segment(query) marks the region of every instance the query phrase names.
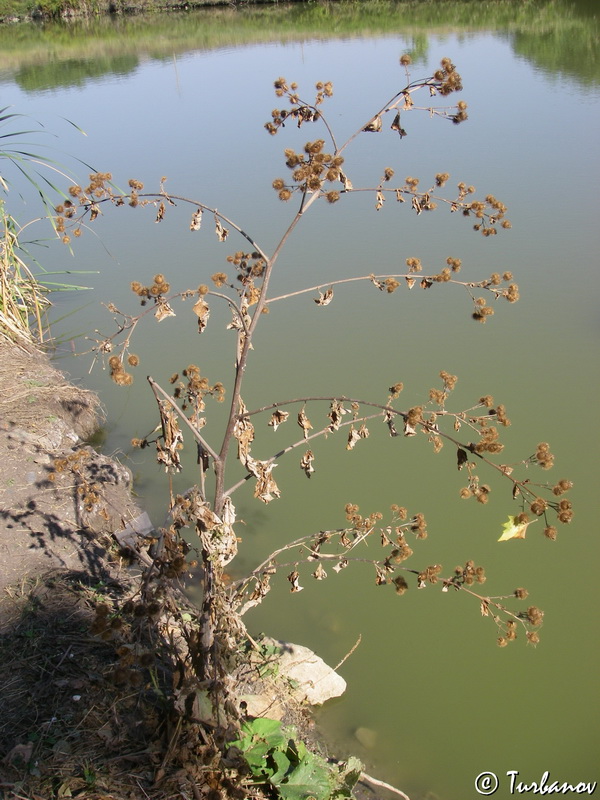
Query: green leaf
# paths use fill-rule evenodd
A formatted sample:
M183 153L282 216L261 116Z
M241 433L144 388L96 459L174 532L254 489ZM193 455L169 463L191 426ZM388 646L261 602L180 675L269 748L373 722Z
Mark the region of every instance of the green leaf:
M527 522L519 522L519 517L515 516L509 515L507 522L503 526L503 532L498 541L507 541L511 539L524 539L525 537L528 526L535 520Z
M279 721L262 718L257 718L243 723L241 727L241 737L237 740L229 742L229 746L237 747L243 754L245 759L254 775L260 775L269 774L265 771L267 754L275 750L282 750L288 742L281 732L281 725Z
M362 762L357 758L352 756L345 762L338 765L339 774L336 777L337 785L331 796L339 800L346 799L351 800L353 797L353 790L360 778L363 768Z
M305 757L298 765L277 788L282 800L321 800L326 800L330 797L332 787L331 772L326 763L323 759L311 753L307 753Z
M271 758L275 764L276 770L269 779L272 784L276 786L284 779L291 767L291 763L288 757L284 753L279 750L276 750L271 753Z

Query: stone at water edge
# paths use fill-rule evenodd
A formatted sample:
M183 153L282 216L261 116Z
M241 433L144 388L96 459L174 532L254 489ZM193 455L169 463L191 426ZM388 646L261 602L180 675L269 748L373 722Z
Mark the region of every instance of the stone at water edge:
M354 731L354 735L358 742L364 747L368 749L374 749L377 744L377 732L367 727L359 727Z
M312 705L320 705L328 700L343 694L347 688L345 680L312 651L304 646L264 638L263 642L277 645L281 651L277 657L280 673L297 684L293 694L300 700L307 702Z

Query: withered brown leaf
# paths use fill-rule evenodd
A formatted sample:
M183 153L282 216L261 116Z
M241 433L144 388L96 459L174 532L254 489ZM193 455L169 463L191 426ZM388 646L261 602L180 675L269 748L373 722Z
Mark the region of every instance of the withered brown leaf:
M239 398L238 413L239 416L234 425L233 432L233 436L238 440L238 457L242 464L247 467L247 461L249 457L250 450L250 446L254 438L254 427L246 415L244 416L247 410L243 400Z
M388 427L390 434L390 436L395 437L399 435L394 423L394 416L391 411L387 410L384 415L384 420Z
M215 213L215 232L220 242L225 242L229 233L228 229L224 228L218 216Z
M404 436L409 437L417 435L417 432L415 428L409 423L407 419L405 419L404 424Z
M374 274L370 274L369 278L374 285L381 291L385 291L386 289L386 285L384 282L377 279Z
M308 438L308 433L313 427L306 415L304 408L298 413L297 421L299 426L303 429L304 440Z
M315 303L320 306L325 306L329 304L333 298L333 290L331 287L323 293L319 289L319 298L313 298Z
M183 444L183 435L179 427L176 415L174 411L166 401L161 400L158 405L161 419L161 423L163 438L163 443L156 441L157 457L157 462L164 465L166 471L174 471L178 472L182 469L179 452Z
M286 577L291 584L291 592L293 593L297 592L302 591L304 587L300 586L299 581L299 573L295 570Z
M377 116L363 128L363 132L379 132L382 127L382 120L380 116Z
M202 222L203 210L199 207L193 214L191 219L190 226L190 231L196 231L200 230Z
M210 306L201 298L199 298L192 309L198 318L198 330L201 334L205 329L207 325L210 314Z
M391 129L398 132L401 139L408 134L406 132L401 126L400 123L400 112L397 113L391 125ZM412 105L412 100L411 103ZM406 104L405 107L406 109Z
M360 439L368 438L369 432L364 422L357 431L352 424L351 426L346 447L347 450L352 450Z
M163 299L161 299L156 303L155 317L159 323L167 317L175 316L176 315L169 303Z
M333 570L338 573L343 569L347 567L349 563L347 559L343 558L342 557L332 568Z
M330 410L328 414L330 421L329 429L332 431L337 431L341 424L343 416L349 412L345 409L342 402L338 400L333 400L330 405Z
M301 467L309 479L311 475L315 470L313 466L314 456L313 452L309 448L305 453L301 459L300 464Z
M272 476L272 471L277 465L269 462L256 460L248 455L246 459L245 465L248 470L257 480L254 492L254 497L267 504L281 495L280 491Z
M342 170L339 170L339 178L342 183L344 187L344 190L349 191L353 190L353 185L349 179Z
M289 416L289 412L276 409L273 413L269 421L268 425L272 427L275 432L281 423L286 422Z

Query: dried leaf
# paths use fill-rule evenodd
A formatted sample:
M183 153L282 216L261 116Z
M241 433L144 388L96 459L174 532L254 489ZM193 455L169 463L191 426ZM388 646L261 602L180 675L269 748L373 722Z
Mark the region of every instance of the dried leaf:
M311 450L307 450L303 457L301 458L300 465L304 471L308 478L310 478L312 473L315 471L312 463L314 460L314 455Z
M196 231L200 230L202 222L203 210L199 207L193 214L191 219L190 226L190 231Z
M205 329L207 325L210 314L210 308L206 302L201 298L199 298L192 308L193 312L198 316L198 327L199 333L202 333Z
M461 448L457 448L457 467L460 471L468 461L468 456L465 450Z
M160 322L167 317L175 316L176 315L169 303L163 299L162 299L157 302L156 307L155 316L158 322Z
M330 421L329 429L332 431L337 431L341 425L343 416L348 413L348 410L344 408L342 402L337 400L333 400L330 405L330 410L328 414Z
M299 425L303 430L304 439L308 439L308 431L312 429L313 427L307 417L303 408L298 414L297 420Z
M371 274L369 277L372 283L381 291L385 291L387 287L385 283L376 279L375 275Z
M245 294L245 298L247 301L246 308L257 303L260 297L261 292L258 288L252 285L247 290Z
M225 242L229 233L228 229L224 228L218 216L215 214L214 218L215 220L215 232L220 242Z
M405 280L409 289L412 289L415 283L416 283L416 279L412 277L406 277Z
M397 113L391 125L391 129L398 132L401 139L408 134L406 132L401 126L400 123L400 112ZM411 103L412 105L412 100Z
M376 572L376 585L383 585L387 584L387 576L385 572L382 568L375 564Z
M257 481L254 492L254 497L267 504L280 496L280 491L272 476L272 471L277 465L271 462L255 460L251 456L247 456L245 465L249 472L257 478Z
M238 553L238 541L233 528L236 518L235 509L230 498L225 497L221 519L211 510L207 503L197 504L193 510L197 520L197 529L204 549L210 552L212 561L223 567L232 561Z
M343 569L347 567L349 563L347 559L343 558L335 564L332 568L334 571L338 573Z
M411 96L408 92L404 92L404 107L403 105L404 110L409 110L414 104Z
M507 541L511 539L525 539L527 529L530 524L536 520L524 522L519 522L519 517L515 516L509 515L507 522L503 526L503 531L504 531L498 541Z
M417 199L416 195L412 200L412 206L418 215L421 213L422 209L421 204L418 197Z
M174 411L166 401L161 400L158 405L161 421L163 440L162 444L158 441L156 442L157 456L157 462L164 465L166 471L180 471L182 468L179 455L179 451L183 443L183 435L179 427L176 415Z
M291 584L291 592L294 593L304 590L302 589L305 588L299 585L299 573L295 570L286 577Z
M273 430L276 431L280 424L286 422L289 416L289 412L277 409L273 413L268 424L269 426L273 427Z
M407 419L405 419L404 424L404 436L409 437L417 435L417 432L415 428L410 424L409 423Z
M380 211L383 206L385 201L385 198L381 190L378 190L376 194L376 211Z
M247 469L251 443L254 439L254 427L248 418L244 415L247 409L241 397L239 401L238 414L239 416L234 425L233 432L233 436L238 440L238 458Z
M270 575L266 570L256 582L254 589L248 600L240 610L239 613L241 617L251 608L261 603L263 599L270 590Z
M329 304L333 298L333 290L331 287L323 293L319 290L319 298L313 298L315 303L320 306L325 306Z
M340 170L339 173L339 178L343 185L345 190L350 192L353 188L353 186L351 182L344 173Z
M480 604L480 609L482 616L489 616L489 606L490 600L483 598Z
M157 215L155 221L157 223L161 222L164 218L166 208L164 202L161 201L161 202L158 209Z
M377 116L363 128L363 132L379 132L382 127L382 120L380 116Z
M327 578L327 573L323 566L320 561L316 569L311 575L317 580L323 580Z
M17 744L5 755L3 760L8 764L21 761L24 764L28 764L31 759L34 745L33 741L26 744Z
M394 423L395 417L391 411L386 411L384 415L384 420L386 423L390 432L390 436L394 437L399 435Z
M347 450L351 450L354 449L356 443L361 439L368 438L369 432L365 424L363 423L358 430L355 429L353 425L352 425L350 430L346 447Z
M355 444L359 441L360 437L357 431L351 426L346 447L347 450L352 450L355 446Z

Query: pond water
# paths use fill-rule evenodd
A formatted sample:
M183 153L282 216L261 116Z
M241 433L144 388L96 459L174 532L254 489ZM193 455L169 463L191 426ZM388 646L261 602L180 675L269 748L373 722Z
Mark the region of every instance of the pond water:
M597 149L600 72L597 57L597 19L586 3L488 3L442 4L341 4L261 11L249 9L147 20L118 20L68 27L11 28L0 32L1 103L41 121L51 136L33 136L84 185L88 171L75 158L111 174L119 187L134 177L152 191L165 175L170 192L209 204L237 222L269 252L276 245L296 209L278 201L270 182L287 174L282 152L323 134L287 127L272 138L262 128L277 105L272 81L282 74L310 98L316 81L332 80L335 94L323 107L335 135L343 141L406 83L398 56L411 52L414 78L430 74L447 55L462 75L470 120L460 126L415 110L403 116L404 138L390 131L359 136L347 153L345 170L355 186L376 186L385 166L428 185L441 171L507 203L512 229L484 239L468 221L443 209L419 215L389 199L377 213L374 192L349 195L334 205L313 205L282 253L271 291L274 296L347 277L405 271L405 258L418 256L428 272L439 272L448 257L462 258L464 281L512 270L522 296L517 304L495 303L496 314L483 326L471 320L472 302L460 286L381 293L364 281L338 287L331 305L319 308L307 294L274 304L258 330L243 396L249 409L292 397L338 394L385 402L389 385L402 380L401 408L425 402L442 369L459 376L451 408L467 408L487 393L506 405L512 424L504 434L506 463L528 457L540 441L549 441L558 463L548 479L572 478L575 519L550 543L533 524L525 541L496 542L507 515L520 511L500 479L485 476L493 490L485 507L457 495L465 482L451 447L434 456L424 437L389 438L382 423L371 423L371 438L346 453L344 433L313 444L316 471L309 482L298 467L299 449L276 468L282 499L263 507L247 485L234 494L242 540L232 573L243 574L280 545L313 531L344 525L344 504L357 503L366 514L397 503L426 514L430 537L414 545L414 568L441 562L448 572L470 557L487 568L486 592L500 595L523 585L546 614L537 648L520 640L501 650L492 618L483 618L473 597L441 593L435 585L397 598L392 587L376 587L372 569L349 569L318 583L303 574L304 592L292 594L282 574L266 602L247 616L248 628L309 646L334 666L362 639L340 671L349 683L347 693L318 712L319 725L340 753L355 751L379 777L412 796L459 800L477 796L474 779L487 770L500 776L499 797L510 797L509 771L530 784L549 770L552 779L574 783L598 780L597 503L598 294ZM92 356L72 357L114 330L105 302L137 314L131 280L147 283L160 271L177 291L206 282L245 241L231 235L226 244L217 243L207 219L199 233L189 233L189 210L179 205L158 226L153 209L110 209L68 249L52 239L47 227L34 228L41 241L30 249L56 280L93 288L55 295L53 334L61 340L56 359L75 379L99 392L107 412L104 449L116 453L136 473L136 491L158 526L164 517L169 487L149 451L132 450L129 440L146 435L157 422L145 374L167 385L170 374L196 362L210 381L232 386L233 334L223 334L228 315L215 304L207 331L199 338L189 307L176 305L177 317L139 326L131 345L141 360L133 387L116 387ZM264 423L253 452L264 459L298 437L284 426L274 434ZM226 408L208 400L206 437L215 446ZM12 176L25 204L11 209L22 221L40 213L36 198ZM197 479L191 456L175 488L184 489ZM312 420L326 420L323 406L308 414Z

